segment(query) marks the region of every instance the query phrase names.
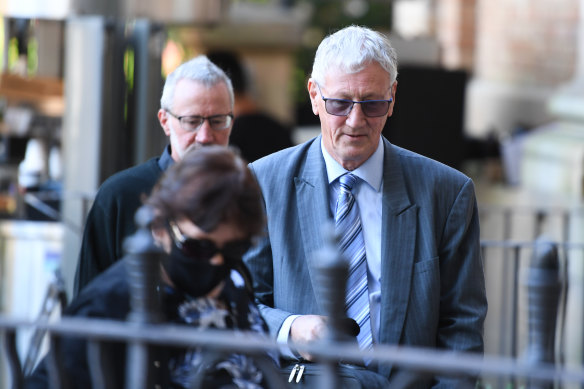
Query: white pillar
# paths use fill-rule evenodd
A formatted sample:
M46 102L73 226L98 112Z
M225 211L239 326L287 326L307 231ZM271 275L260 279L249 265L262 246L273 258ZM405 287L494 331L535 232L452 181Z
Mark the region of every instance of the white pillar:
M467 88L467 96L465 108L465 128L470 136L483 137L492 131L503 136L512 134L518 127L532 128L555 119L549 108L549 100L557 91L558 87L572 76L577 37L575 33L577 29L579 0L477 0L477 18L475 64L473 76Z
M85 207L85 197L95 192L99 185L100 152L102 116L103 69L105 45L104 35L106 19L100 16L70 17L66 23L65 60L65 89L66 109L63 119L63 159L64 173L62 215L63 220L71 222L65 232L62 271L67 284L68 297L72 296L73 283L83 228L83 222L87 211Z

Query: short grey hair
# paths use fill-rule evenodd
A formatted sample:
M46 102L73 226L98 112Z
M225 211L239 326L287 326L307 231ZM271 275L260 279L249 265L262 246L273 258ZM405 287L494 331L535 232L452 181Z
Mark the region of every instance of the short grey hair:
M171 110L173 101L175 88L178 82L183 79L189 79L200 83L209 88L221 83L226 85L229 94L231 107L234 105L234 95L232 82L222 69L213 63L204 55L200 55L182 64L167 76L163 90L160 102L162 109Z
M333 67L350 74L359 72L373 61L377 62L390 75L391 85L397 79L397 55L387 36L366 27L351 25L340 30L328 36L320 43L315 56L311 77L320 85L324 84L326 71Z

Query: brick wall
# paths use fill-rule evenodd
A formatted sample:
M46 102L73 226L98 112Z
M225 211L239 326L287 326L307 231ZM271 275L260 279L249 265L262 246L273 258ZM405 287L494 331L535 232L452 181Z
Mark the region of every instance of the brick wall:
M459 68L474 71L475 76L495 81L522 84L549 86L558 85L570 79L574 72L577 40L579 0L436 0L436 34L441 50L442 64L448 68Z
M476 0L438 0L436 6L436 35L441 49L442 63L445 67L452 69L461 69L472 70L474 63L476 12Z
M579 12L579 0L477 0L477 28L475 76L491 80L515 84L550 86L558 85L571 79L575 69Z

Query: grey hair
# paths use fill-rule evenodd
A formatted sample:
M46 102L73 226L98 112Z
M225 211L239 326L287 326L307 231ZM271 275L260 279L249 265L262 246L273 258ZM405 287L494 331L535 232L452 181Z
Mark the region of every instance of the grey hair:
M378 32L362 26L350 25L328 36L320 43L315 56L311 77L320 85L324 85L325 74L328 69L335 67L349 74L358 72L362 70L373 61L377 62L390 75L391 85L397 79L397 55L388 38L384 35Z
M221 83L225 83L229 94L231 107L234 105L234 95L232 82L222 69L213 63L204 55L200 55L182 64L167 76L163 90L160 102L162 109L171 110L173 101L175 88L178 82L183 79L189 79L200 83L209 88Z

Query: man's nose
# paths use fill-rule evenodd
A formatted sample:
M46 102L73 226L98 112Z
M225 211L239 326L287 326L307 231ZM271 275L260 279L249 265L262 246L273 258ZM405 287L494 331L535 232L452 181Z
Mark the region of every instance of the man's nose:
M208 120L205 120L201 126L197 131L195 139L195 143L196 142L200 144L210 144L214 142L214 137L213 130L210 125Z
M366 115L364 113L362 109L361 104L354 104L347 118L346 122L352 127L356 127L363 123L366 119Z

